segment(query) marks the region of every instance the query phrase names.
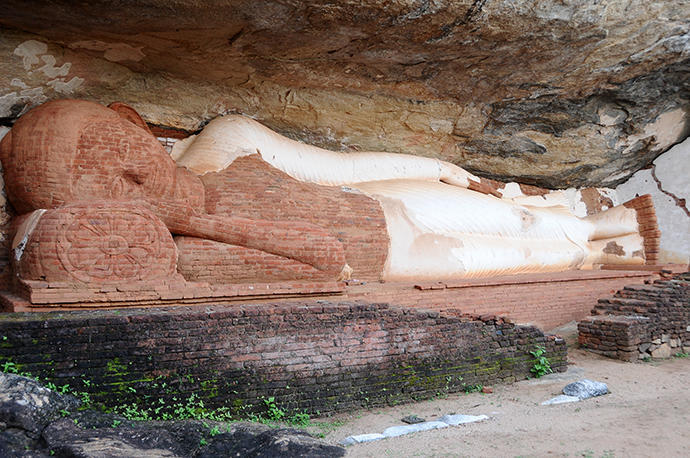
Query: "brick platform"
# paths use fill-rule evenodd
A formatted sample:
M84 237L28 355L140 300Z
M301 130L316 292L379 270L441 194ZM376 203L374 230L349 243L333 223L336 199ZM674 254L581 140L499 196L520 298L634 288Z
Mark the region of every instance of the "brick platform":
M482 279L416 284L404 284L396 283L353 285L348 287L346 293L348 298L376 302L388 302L407 307L414 307L438 310L457 310L468 313L506 316L518 323L536 325L542 329L549 330L575 320L580 320L589 315L599 298L610 295L627 284L641 284L648 279L657 278L656 273L652 271L599 270L595 271L576 271L541 274L528 274Z
M183 282L174 279L170 281L142 282L135 282L125 285L103 285L90 288L82 287L77 289L73 283L22 281L18 282L18 293L0 292L0 311L15 312L31 312L83 309L107 309L140 307L144 306L157 307L187 305L220 304L242 301L246 302L288 299L303 300L308 297L331 297L341 295L345 292L345 284L337 282L301 282L232 284L226 285L211 285L207 283Z
M518 326L494 317L482 318L375 304L344 302L304 301L222 306L0 314L0 363L12 362L17 369L50 379L55 385L69 384L76 389L91 392L93 399L112 404L161 402L169 405L194 393L209 407L227 406L239 415L262 410L261 396L274 396L281 408L320 414L352 408L426 398L442 393L459 391L470 385L510 382L528 377L535 359L528 353L543 344L555 371L566 370L566 347L563 340L546 336L533 326Z
M324 299L340 296L344 299L371 302L386 302L405 307L439 310L452 310L462 313L507 316L517 323L530 324L549 330L574 320L580 320L588 316L599 298L608 296L627 285L642 284L645 280L658 278L659 266L654 270L627 271L621 270L577 271L542 274L529 274L470 280L420 283L389 283L354 281L348 284L332 282L303 282L253 283L233 285L211 285L201 282L188 282L184 285L174 281L131 284L126 287L98 287L90 289L76 289L71 285L58 283L22 282L22 295L0 292L0 309L6 311L38 311L92 308L106 308L231 303L240 301L264 302L280 298L289 301L299 301L308 296Z
M660 279L648 284L627 286L619 291L612 297L600 300L592 312L594 316L588 317L578 324L580 345L590 351L607 356L628 361L634 361L651 357L668 357L675 353L690 352L690 273L684 273L671 278Z

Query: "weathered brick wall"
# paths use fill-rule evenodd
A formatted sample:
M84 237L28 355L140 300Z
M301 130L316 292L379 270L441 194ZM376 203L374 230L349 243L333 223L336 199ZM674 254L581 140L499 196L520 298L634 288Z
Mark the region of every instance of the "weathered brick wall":
M274 396L283 408L324 413L353 407L427 398L438 393L460 391L467 385L511 382L528 377L534 361L528 352L543 344L555 370L566 370L566 347L563 341L529 326L517 326L494 317L476 318L394 307L384 304L318 302L166 309L16 314L0 314L0 363L14 362L20 370L48 377L58 385L68 383L80 390L90 391L95 399L118 404L163 399L167 404L194 391L209 406L228 405L239 414L262 408L261 396Z
M587 318L578 324L580 345L590 351L607 356L630 361L652 357L667 357L676 352L690 352L690 273L684 273L669 279L656 280L652 283L625 287L610 298L600 300L592 312L594 316Z

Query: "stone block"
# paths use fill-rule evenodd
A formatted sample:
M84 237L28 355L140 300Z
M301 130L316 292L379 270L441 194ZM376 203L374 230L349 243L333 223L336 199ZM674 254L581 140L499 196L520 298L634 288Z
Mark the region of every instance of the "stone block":
M541 405L553 405L565 403L579 402L580 398L576 396L562 395L560 395L548 400L541 403Z
M592 397L603 395L608 393L608 388L606 384L602 382L593 381L588 379L583 379L566 385L563 389L563 393L568 396L575 396L581 399L586 399Z
M668 344L664 343L657 348L655 350L651 352L651 356L654 358L669 358L672 354L671 348Z
M396 437L416 432L437 429L445 428L449 426L449 424L442 421L430 421L421 423L408 425L402 425L390 427L383 431L383 437Z
M457 414L455 415L446 415L440 418L440 421L448 424L452 426L456 426L462 424L476 422L488 419L489 417L485 415L473 416L475 415L467 415Z
M383 434L373 433L371 434L366 434L349 436L340 442L341 445L347 446L355 444L360 443L370 442L386 438Z

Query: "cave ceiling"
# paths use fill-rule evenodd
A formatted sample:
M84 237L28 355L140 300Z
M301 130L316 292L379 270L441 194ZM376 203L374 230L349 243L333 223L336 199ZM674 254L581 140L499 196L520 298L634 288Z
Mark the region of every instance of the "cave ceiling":
M10 1L0 13L0 116L8 125L31 106L53 98L76 97L108 103L119 99L135 107L149 123L195 131L218 114L245 113L294 138L338 150L384 150L443 158L487 177L552 187L616 185L688 135L690 108L690 1L559 0L391 1L237 1L161 0L91 2L61 1Z

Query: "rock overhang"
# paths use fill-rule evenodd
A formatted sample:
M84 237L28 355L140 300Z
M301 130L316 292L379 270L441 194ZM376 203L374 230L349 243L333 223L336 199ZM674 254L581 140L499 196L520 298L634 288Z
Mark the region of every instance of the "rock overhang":
M17 2L0 15L5 30L0 40L4 61L0 79L6 88L0 96L0 116L10 122L28 107L52 98L85 97L104 102L120 99L134 105L151 123L194 130L220 113L237 112L248 114L293 137L336 149L383 150L437 157L457 163L483 176L553 187L617 185L688 134L689 8L671 1L632 5L618 1L599 6L583 1L525 3L473 1L262 2L236 1L201 3L185 0L175 2L151 1L77 4L65 1L45 3Z

